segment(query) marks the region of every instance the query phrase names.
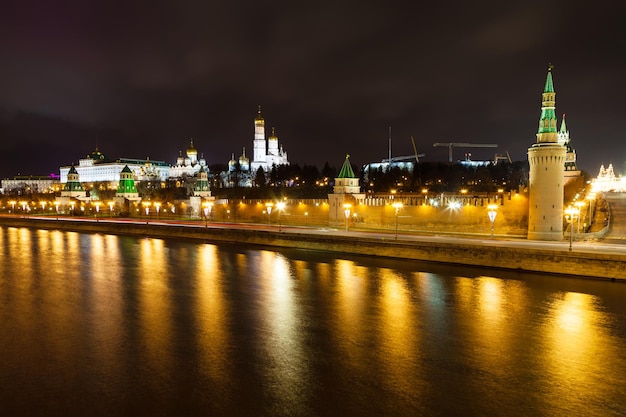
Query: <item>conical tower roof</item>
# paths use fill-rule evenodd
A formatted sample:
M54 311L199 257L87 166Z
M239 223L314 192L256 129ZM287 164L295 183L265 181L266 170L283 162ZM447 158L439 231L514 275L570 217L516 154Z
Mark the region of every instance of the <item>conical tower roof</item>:
M356 177L349 161L349 155L347 154L344 162L340 172L337 178L356 178Z
M551 71L554 67L550 64L548 68L548 71L545 85L544 89L544 93L550 92L552 93L556 92L554 90L552 75Z

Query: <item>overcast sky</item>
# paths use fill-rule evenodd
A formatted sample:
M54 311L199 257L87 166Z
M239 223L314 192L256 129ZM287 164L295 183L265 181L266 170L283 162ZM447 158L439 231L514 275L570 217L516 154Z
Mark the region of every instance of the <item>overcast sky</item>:
M534 143L548 63L553 63L557 114L567 113L567 123L580 167L596 175L601 163L613 163L618 172L624 171L626 120L626 65L625 8L621 3L476 1L429 2L407 1L196 1L24 1L2 6L0 19L0 176L58 173L59 166L74 163L97 147L108 157L146 158L174 163L179 151L187 148L190 138L209 164L224 164L244 147L251 156L256 108L261 105L268 132L273 125L291 163L340 166L347 152L358 165L388 157L388 127L392 126L393 156L412 154L411 135L427 161L447 160L447 148L433 148L433 142L498 143L498 149L455 149L455 160L470 151L474 159L492 159L495 153L509 152L513 160L525 160L527 148Z

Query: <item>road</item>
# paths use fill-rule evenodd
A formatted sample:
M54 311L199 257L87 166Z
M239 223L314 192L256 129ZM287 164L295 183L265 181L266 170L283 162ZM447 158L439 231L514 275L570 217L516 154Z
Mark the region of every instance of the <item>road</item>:
M346 230L342 228L301 226L270 224L233 223L190 221L163 220L118 219L104 218L97 221L104 223L129 223L159 225L165 225L173 227L218 228L264 230L289 234L306 234L327 236L331 235L380 240L386 242L396 241L403 242L435 242L485 246L494 246L514 248L527 248L558 252L569 251L570 242L566 240L558 242L538 241L498 237L494 239L474 237L447 235L417 234L400 233L396 235L393 231L372 231ZM573 242L571 253L590 253L626 255L626 240L609 239L598 241L591 241ZM58 221L71 222L96 222L94 218L59 217ZM626 223L626 197L620 200L623 204L623 214ZM47 220L53 220L48 216L29 216L29 218Z

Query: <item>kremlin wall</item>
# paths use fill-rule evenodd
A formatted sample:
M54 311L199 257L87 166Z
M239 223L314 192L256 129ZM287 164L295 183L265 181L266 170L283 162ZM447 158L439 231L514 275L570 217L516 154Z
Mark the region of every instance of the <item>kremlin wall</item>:
M447 233L525 237L535 240L561 240L568 229L568 218L564 216L564 207L577 195L576 233L585 233L593 216L591 199L575 194L584 186L581 173L576 167L576 155L563 117L558 131L555 108L556 98L552 77L552 68L549 68L543 93L537 140L528 150L530 169L529 186L518 190L500 190L492 194L460 190L456 193L433 193L425 188L420 194L398 193L364 194L347 156L328 199L310 200L297 199L278 201L216 198L210 185L220 184L220 188L239 187L253 187L259 170L268 178L273 166L288 165L287 154L279 143L273 127L270 136L266 138L265 121L259 108L254 123L253 153L251 161L246 155L245 148L238 159L233 155L225 172L212 174L203 156L198 154L192 139L184 155L181 151L174 165L159 161L124 158L109 160L97 149L77 164L60 168L60 186L55 201L48 202L48 214L99 216L128 216L140 218L189 219L216 222L326 226L378 230L397 230L403 233ZM136 182L168 184L187 188L187 200L154 201L148 196L140 195ZM28 214L31 206L13 201L10 209L5 205L4 212ZM113 200L99 201L96 184L116 192ZM391 157L386 169L392 169Z

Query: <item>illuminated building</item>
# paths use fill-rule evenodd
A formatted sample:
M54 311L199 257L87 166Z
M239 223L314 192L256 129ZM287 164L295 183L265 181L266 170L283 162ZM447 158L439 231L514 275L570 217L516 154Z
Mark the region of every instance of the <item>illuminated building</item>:
M610 192L608 191L622 192L626 191L626 178L616 176L613 167L610 163L607 169L602 164L598 176L592 180L591 187L591 192Z
M564 169L565 169L564 176L564 183L565 185L574 180L580 179L582 182L582 174L580 170L578 170L576 163L576 153L571 144L570 133L566 127L565 114L563 114L560 130L558 134L558 142L567 149L566 150Z
M156 180L163 181L169 177L170 168L169 165L162 161L153 161L149 160L121 158L114 160L110 160L97 149L85 158L79 160L79 164L74 168L80 176L82 183L106 182L117 189L117 184L122 170L127 166L133 173L136 179L141 180ZM60 168L60 182L63 184L68 181L68 174L70 170L71 166L64 166Z
M58 175L51 174L50 176L19 176L19 175L9 179L3 179L1 183L1 192L4 193L14 192L23 193L46 193L55 192L60 189L60 183Z
M289 165L287 154L279 143L274 127L270 136L266 141L265 130L265 121L261 114L261 107L259 106L257 116L254 121L255 129L253 144L253 159L250 164L250 170L254 176L261 166L266 174L271 170L273 165Z
M80 199L86 197L86 192L80 181L80 177L77 171L72 165L67 174L67 180L61 192L61 197L76 198Z
M190 144L185 153L184 157L181 150L177 159L176 165L170 167L168 176L172 178L181 178L185 176L190 177L195 177L203 168L207 173L209 169L206 164L206 160L202 156L198 159L198 152L194 146L192 138Z
M139 195L135 183L134 176L132 172L128 166L125 166L120 173L120 177L118 187L116 193L116 197L122 197L129 200L139 200Z
M555 111L555 93L553 84L551 68L550 66L547 76L542 98L542 105L537 136L537 142L528 149L528 158L530 167L529 176L529 210L528 239L539 240L563 240L563 210L564 188L564 174L567 149L564 143L559 143L559 135L556 128L557 122Z
M347 218L349 210L345 206L355 206L364 200L365 195L360 192L359 178L355 175L349 160L349 156L347 154L339 174L334 181L333 194L328 194L329 206L329 220L332 222L338 222L344 217L344 212ZM356 214L353 208L351 213Z
M202 166L199 170L194 190L194 196L207 197L211 196L211 193L208 179L208 175Z

